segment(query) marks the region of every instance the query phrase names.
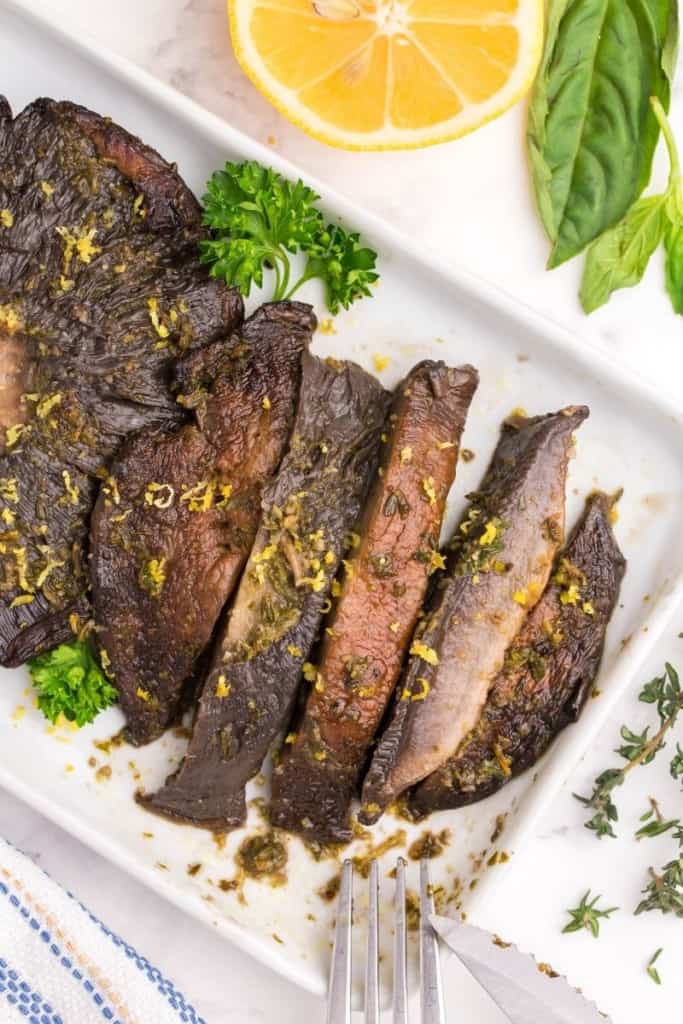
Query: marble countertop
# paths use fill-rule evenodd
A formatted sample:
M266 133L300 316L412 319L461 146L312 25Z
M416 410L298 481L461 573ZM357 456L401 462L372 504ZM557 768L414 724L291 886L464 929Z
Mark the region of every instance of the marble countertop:
M519 107L476 134L457 143L406 154L351 154L325 148L282 120L239 71L229 45L223 0L119 0L111 4L80 0L25 0L26 5L55 16L74 34L87 34L136 62L246 132L366 206L436 251L445 262L460 264L571 329L670 393L674 388L683 407L683 323L673 315L663 288L661 263L655 259L642 286L617 296L608 307L587 319L576 302L580 261L548 274L544 269L547 246L533 209L523 152L523 112ZM533 951L587 991L617 1024L635 1024L647 1017L667 1022L681 1015L683 978L678 964L683 922L659 915L632 916L650 865L661 865L673 855L673 842L666 837L635 844L632 836L652 794L673 817L681 804L680 786L669 777L666 757L632 776L618 796L620 838L600 841L583 827L585 815L571 793L588 791L593 777L610 763L622 720L641 730L652 716L636 701L640 682L659 672L666 659L683 668L682 608L655 656L561 793L533 841L517 857L481 923ZM323 1019L323 1004L266 970L169 905L11 797L0 790L0 833L38 859L40 864L173 979L210 1024ZM588 888L622 911L604 924L598 942L587 934L561 935L567 907L575 905ZM496 1009L485 1004L467 981L449 972L447 988L451 1020L496 1024L503 1019ZM646 974L647 961L660 946L660 989ZM683 138L683 95L674 101L673 124ZM663 184L667 169L660 153L654 179Z

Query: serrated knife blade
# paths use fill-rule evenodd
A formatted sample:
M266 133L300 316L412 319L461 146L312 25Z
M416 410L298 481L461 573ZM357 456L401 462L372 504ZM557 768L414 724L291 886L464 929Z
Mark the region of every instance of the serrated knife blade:
M520 952L515 946L502 943L489 932L437 915L431 915L430 920L439 937L453 952L513 1024L610 1024L610 1019L602 1013L565 979L538 962L530 955Z

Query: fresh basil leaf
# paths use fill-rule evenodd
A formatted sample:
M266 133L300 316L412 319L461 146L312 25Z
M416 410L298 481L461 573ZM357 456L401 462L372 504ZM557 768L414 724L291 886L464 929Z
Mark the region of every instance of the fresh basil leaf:
M651 21L657 48L660 54L660 73L657 77L658 87L650 96L656 95L667 113L669 109L670 101L678 54L679 30L678 13L678 0L643 0L643 5ZM651 115L646 120L643 131L643 151L647 158L643 160L636 195L640 195L650 179L654 154L660 136L660 126L650 110Z
M678 59L679 41L679 23L678 0L669 0L668 4L658 0L647 0L651 10L655 10L659 15L655 22L659 38L664 40L662 51L662 68L671 87L673 84ZM664 9L668 6L668 10Z
M556 218L551 196L552 171L545 158L545 149L546 137L545 128L548 115L548 87L549 71L561 20L570 0L554 0L549 6L548 10L545 43L537 77L530 99L527 123L527 146L531 169L538 212L547 234L552 239L556 238L557 229Z
M666 212L667 194L645 198L637 202L620 223L605 232L588 250L580 294L581 303L585 312L589 313L606 303L615 290L633 286L642 279L651 256L662 240L669 224Z
M649 96L657 96L667 108L671 87L662 63L670 63L675 47L675 19L671 9L676 0L550 0L548 43L531 102L529 129L529 149L540 214L553 246L548 266L554 267L569 259L622 218L648 180L659 129L649 104Z
M666 287L671 300L674 311L679 315L683 315L683 227L679 224L670 224L665 236L665 265Z

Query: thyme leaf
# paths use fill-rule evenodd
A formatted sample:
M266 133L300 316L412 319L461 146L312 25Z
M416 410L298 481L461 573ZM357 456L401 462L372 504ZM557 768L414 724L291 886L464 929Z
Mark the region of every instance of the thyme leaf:
M647 973L652 980L658 985L662 985L661 977L655 965L663 950L660 946L652 956L647 966Z
M638 841L644 838L654 838L674 829L680 827L681 823L679 819L665 819L661 812L656 799L650 798L650 810L640 817L640 822L647 822L636 831L635 836Z
M589 889L583 897L577 907L567 911L571 919L563 929L563 934L576 932L586 929L593 937L598 938L600 933L600 920L608 918L620 908L616 907L604 909L597 908L597 903L603 897L599 895L590 900L591 892Z
M677 742L676 753L670 763L670 774L674 779L683 778L683 749Z

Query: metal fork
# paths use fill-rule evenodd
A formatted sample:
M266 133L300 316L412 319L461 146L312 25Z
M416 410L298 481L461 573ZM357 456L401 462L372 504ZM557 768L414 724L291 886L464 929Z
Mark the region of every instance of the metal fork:
M353 863L346 859L342 869L328 997L327 1024L351 1024L351 987L353 900ZM438 939L429 921L429 916L434 913L428 859L420 862L420 910L419 943L421 1024L445 1024L445 1017L439 956ZM406 862L400 858L396 863L395 924L393 951L393 1024L408 1024L406 896ZM379 1024L379 866L376 860L371 863L369 882L368 928L365 979L365 1024Z

